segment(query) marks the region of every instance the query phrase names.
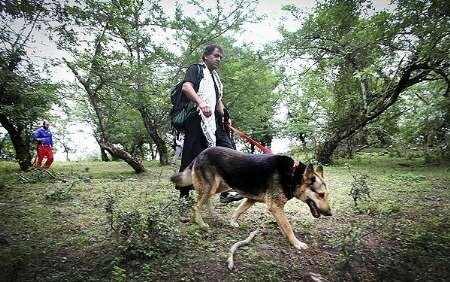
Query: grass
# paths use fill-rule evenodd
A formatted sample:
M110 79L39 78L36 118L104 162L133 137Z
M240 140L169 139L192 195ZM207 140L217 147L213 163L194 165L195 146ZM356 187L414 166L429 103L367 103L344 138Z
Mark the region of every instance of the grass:
M228 219L238 203L225 205L214 202L220 218L214 219L205 211L205 219L211 227L207 232L201 231L190 219L190 207L193 201L183 202L177 199L177 193L167 179L173 172L173 167L160 167L157 162L146 162L146 173L137 175L123 162L78 162L55 163L51 170L59 179L40 173L21 173L15 163L0 162L0 281L7 281L215 281L296 281L308 280L308 272L318 273L331 281L409 281L413 280L444 281L450 277L448 268L450 255L449 199L450 165L425 165L421 159L405 159L369 154L357 156L353 161L342 160L324 169L334 217L314 219L306 205L294 199L286 205L286 212L298 238L309 245L309 249L300 252L289 245L271 216L267 214L262 203L253 207L241 218L241 226L238 230L229 226ZM233 243L244 238L264 221L267 230L235 254L235 269L232 273L225 268L228 251ZM355 206L349 194L353 179L352 174L366 174L371 197Z

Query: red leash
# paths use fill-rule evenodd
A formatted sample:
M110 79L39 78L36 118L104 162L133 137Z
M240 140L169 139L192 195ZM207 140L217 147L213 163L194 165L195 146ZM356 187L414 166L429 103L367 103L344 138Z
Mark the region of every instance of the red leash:
M262 145L258 142L253 139L238 129L235 128L229 124L225 124L229 127L228 128L232 130L236 133L243 139L255 146L260 150L261 150L263 154L273 154L271 150L268 148Z
M232 130L236 133L242 138L251 144L255 145L257 148L261 150L263 154L267 154L271 155L273 154L272 151L268 148L262 145L261 144L250 137L246 135L246 134L230 125L229 123L225 123L225 126ZM294 175L299 165L299 161L294 160L294 162L293 166L291 170L292 175Z

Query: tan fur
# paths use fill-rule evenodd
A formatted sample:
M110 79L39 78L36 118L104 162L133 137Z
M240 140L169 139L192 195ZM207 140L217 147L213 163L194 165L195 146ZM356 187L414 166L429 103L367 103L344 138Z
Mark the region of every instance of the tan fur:
M246 198L233 213L230 223L233 227L239 227L238 218L257 202L264 202L269 212L273 215L283 234L289 241L292 245L298 249L306 249L307 245L296 238L292 228L284 212L284 207L288 200L280 183L279 176L275 174L271 183L264 193L256 195L236 189L233 189ZM189 182L187 178L189 174L193 186L197 192L198 196L197 202L193 207L194 221L204 229L209 227L204 221L201 214L202 208L206 203L210 207L209 200L212 195L231 189L226 182L217 172L216 168L208 166L202 166L203 169L198 169L195 163L192 168L172 177L172 181L176 180L181 181L185 184ZM318 210L319 214L331 215L330 208L328 202L328 192L324 181L322 166L315 171L310 167L307 168L300 182L294 187L293 196L305 202L309 201L313 201ZM213 177L209 180L203 176L213 173ZM187 179L179 179L181 175Z

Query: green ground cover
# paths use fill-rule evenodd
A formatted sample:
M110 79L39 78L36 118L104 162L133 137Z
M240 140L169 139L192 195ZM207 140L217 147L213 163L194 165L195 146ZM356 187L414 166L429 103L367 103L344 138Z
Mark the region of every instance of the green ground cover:
M242 217L240 229L229 227L228 220L237 203L224 205L215 200L218 219L213 218L205 211L205 221L212 227L206 232L201 230L190 220L192 200L180 201L168 179L175 167L160 167L157 162L146 162L147 172L136 176L124 162L56 162L51 171L58 179L41 172L19 172L17 164L0 161L0 281L217 281L308 281L310 272L319 274L331 281L410 281L414 280L435 281L448 281L450 260L449 204L450 165L427 165L420 159L400 159L372 153L358 156L352 161L340 161L324 169L330 193L333 216L313 219L306 204L293 199L286 205L286 212L298 238L309 245L309 249L300 252L290 245L262 204L254 206ZM266 227L251 243L238 250L235 256L235 270L231 272L225 267L229 249L234 242L244 239L262 223ZM352 187L361 193L356 206L351 195Z

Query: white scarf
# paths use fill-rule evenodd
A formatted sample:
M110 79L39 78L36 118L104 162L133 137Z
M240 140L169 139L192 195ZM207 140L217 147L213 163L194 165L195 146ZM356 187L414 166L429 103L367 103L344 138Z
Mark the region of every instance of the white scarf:
M212 114L208 117L204 116L203 112L199 109L199 113L201 117L201 127L205 137L206 137L208 143L208 147L212 147L216 145L216 137L215 133L216 131L215 110L217 101L216 100L216 94L215 90L214 83L212 76L213 75L217 85L219 92L219 101L222 97L222 91L223 87L218 74L214 69L211 73L207 67L203 67L203 78L200 83L198 93L202 100L208 104L212 110Z

